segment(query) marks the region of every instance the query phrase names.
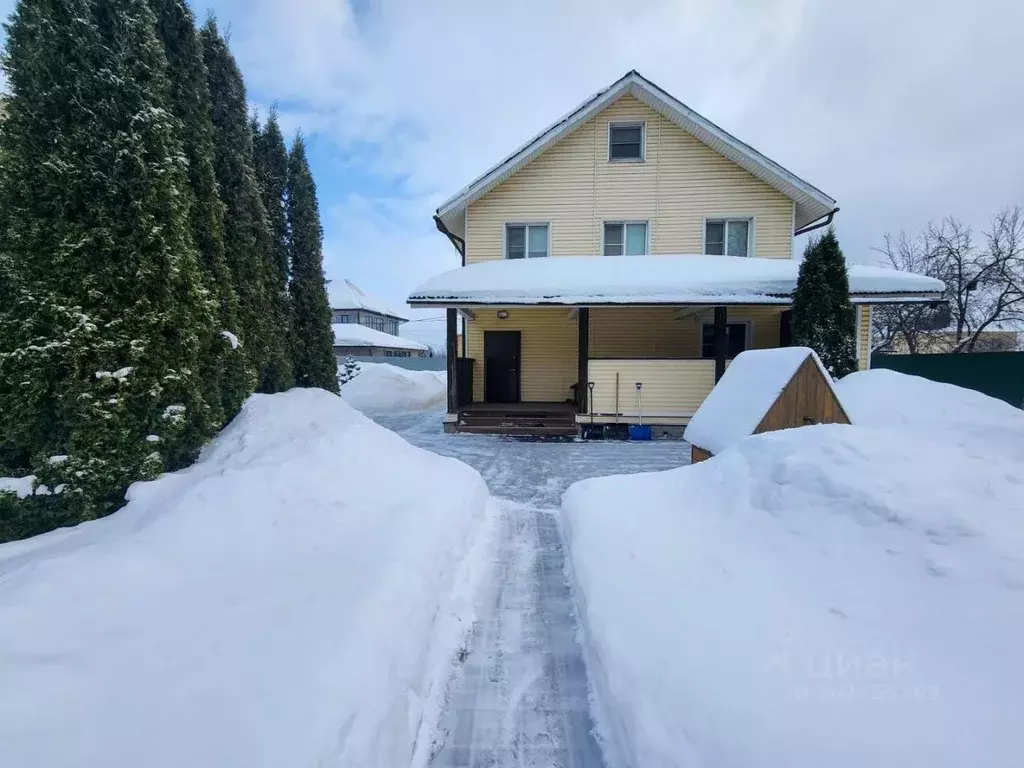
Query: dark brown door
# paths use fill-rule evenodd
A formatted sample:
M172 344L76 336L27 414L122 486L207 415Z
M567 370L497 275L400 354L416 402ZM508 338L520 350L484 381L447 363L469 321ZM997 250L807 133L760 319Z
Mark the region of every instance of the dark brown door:
M501 403L520 403L520 369L521 335L520 331L484 331L484 371L485 379L484 398L486 402Z

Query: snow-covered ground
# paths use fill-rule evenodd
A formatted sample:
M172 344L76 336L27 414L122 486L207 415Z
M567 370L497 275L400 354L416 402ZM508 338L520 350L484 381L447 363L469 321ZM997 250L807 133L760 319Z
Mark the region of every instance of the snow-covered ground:
M979 394L885 371L854 374L838 386L856 426L819 426L750 437L697 466L650 474L599 478L572 485L563 498L572 572L585 635L598 726L605 739L609 766L910 766L1018 766L1024 751L1024 657L1024 413Z
M383 363L360 363L360 373L341 387L341 397L355 408L368 414L379 413L419 411L444 404L446 400L446 374L442 371L423 371L409 370Z
M238 766L396 766L426 763L453 661L473 622L477 586L485 578L494 513L483 479L467 465L415 448L321 390L295 390L275 396L255 395L193 468L130 488L130 504L109 518L0 547L0 764L12 768Z

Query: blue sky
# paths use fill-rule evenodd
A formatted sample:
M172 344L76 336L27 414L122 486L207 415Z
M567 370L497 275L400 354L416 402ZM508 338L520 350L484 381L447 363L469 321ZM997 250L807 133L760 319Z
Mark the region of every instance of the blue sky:
M220 0L192 3L201 21L210 9L227 29L254 105L263 112L276 101L286 133L302 128L308 139L325 229L325 268L330 278L348 278L396 306L423 280L458 265L457 254L432 225L436 205L587 96L634 67L675 96L840 201L837 233L849 261L871 261L886 232L917 231L927 222L953 213L982 230L991 213L1024 201L1024 106L1018 96L1024 71L1017 38L1024 27L1024 4L998 1L892 0L703 0L520 0L516 3L464 0ZM417 317L402 332L438 345L443 339L443 323ZM5 16L13 0L0 0Z

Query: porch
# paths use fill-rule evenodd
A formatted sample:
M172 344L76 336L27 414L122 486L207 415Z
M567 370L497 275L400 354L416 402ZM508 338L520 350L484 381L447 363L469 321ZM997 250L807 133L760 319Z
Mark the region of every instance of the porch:
M518 307L477 309L468 317L465 352L450 344L449 430L518 433L507 430L536 429L531 434L574 432L577 424L635 424L642 414L644 422L667 426L684 426L724 372L729 360L744 349L780 346L788 342L788 317L785 306L683 306L647 307ZM457 311L450 311L452 324L458 325Z

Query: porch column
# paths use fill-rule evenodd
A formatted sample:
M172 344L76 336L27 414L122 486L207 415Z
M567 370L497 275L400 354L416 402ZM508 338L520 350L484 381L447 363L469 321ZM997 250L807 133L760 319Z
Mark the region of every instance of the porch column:
M716 306L714 310L714 340L715 362L715 379L716 385L725 373L728 348L727 331L728 333L727 316L727 306Z
M458 369L457 346L458 327L457 310L449 307L446 311L446 339L447 371L447 412L451 414L457 413L459 404L458 393Z
M578 379L576 393L577 406L579 413L586 413L588 409L588 394L589 372L588 368L589 356L589 308L579 308L577 312L578 328Z

